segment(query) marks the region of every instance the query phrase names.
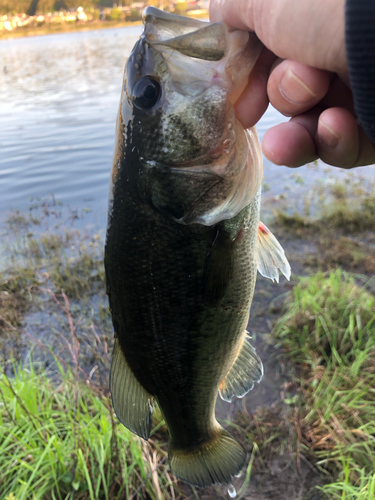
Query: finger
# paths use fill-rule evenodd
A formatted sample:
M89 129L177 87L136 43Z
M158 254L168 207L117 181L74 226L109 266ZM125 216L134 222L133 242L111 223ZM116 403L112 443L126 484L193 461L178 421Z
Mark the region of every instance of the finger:
M248 84L244 91L238 100L235 106L236 117L242 124L245 128L249 128L256 124L267 109L269 103L267 93L267 81L270 69L275 59L275 57L268 49L264 48L259 58L250 75Z
M327 0L300 0L296 2L284 0L210 0L210 21L223 21L236 28L254 31L266 47L279 57L292 59L317 68L338 72L347 70L344 34L344 11L345 3L341 1L328 2Z
M287 123L280 124L268 130L264 136L262 144L263 151L266 157L275 164L297 167L313 161L319 157L326 163L343 168L351 168L375 163L375 147L351 113L344 109L338 108L329 109L324 111L320 107L316 107L312 110L293 118ZM328 142L330 146L325 145L323 141Z
M273 106L284 115L289 116L299 115L312 108L323 99L329 89L330 81L330 77L328 72L307 66L292 60L287 59L282 61L278 60L270 74L267 87L268 98Z
M265 133L262 144L263 153L270 161L278 165L285 165L289 167L297 167L316 160L318 157L313 137L314 137L318 122L319 110L314 110L310 112L293 118L289 122L280 124L271 128Z
M319 157L326 163L344 168L351 168L355 166L360 150L360 145L357 121L353 115L348 110L336 107L337 108L330 108L322 112L320 116L315 137L315 141Z
M218 0L210 0L209 7L209 17L211 22L223 21L236 28L248 31L249 30L255 31L254 30L253 16L251 15L250 2L246 3L245 1L239 0L235 2Z
M352 92L347 83L339 77L331 75L332 78L329 89L327 93L321 101L321 105L326 108L330 108L337 107L344 108L351 112L355 116L355 111L353 97Z

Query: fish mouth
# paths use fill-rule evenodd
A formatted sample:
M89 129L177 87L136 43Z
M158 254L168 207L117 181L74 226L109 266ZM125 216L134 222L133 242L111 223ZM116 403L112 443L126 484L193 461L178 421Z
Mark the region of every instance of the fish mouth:
M158 64L154 67L155 73L162 75L168 69L171 73L173 82L178 92L192 96L213 84L223 88L227 91L230 102L234 104L246 86L248 77L258 58L263 46L255 34L230 27L223 22L210 23L165 12L150 6L144 10L143 17L144 28L141 38L143 44L147 46L164 60L164 64Z
M224 88L224 84L218 76L217 67L228 52L229 42L228 27L223 23L209 23L164 12L154 7L148 6L143 13L143 31L127 62L127 84L129 98L132 94L134 87L138 80L144 77L156 80L163 86L167 80L172 82L173 89L182 95L197 96L213 84ZM163 106L165 100L160 100L159 108ZM153 106L153 112L157 109Z
M152 47L164 46L177 51L187 56L208 61L218 61L224 57L227 49L228 42L227 38L228 28L223 22L213 23L209 23L165 12L150 6L144 10L143 15L144 31L143 35Z

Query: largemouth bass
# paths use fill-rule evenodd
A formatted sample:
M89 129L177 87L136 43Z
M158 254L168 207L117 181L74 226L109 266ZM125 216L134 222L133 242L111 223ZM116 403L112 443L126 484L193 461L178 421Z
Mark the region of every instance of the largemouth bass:
M246 331L257 271L273 279L278 279L278 267L287 277L291 273L283 250L267 228L259 223L262 160L260 147L255 128L246 132L236 119L233 106L244 88L261 49L259 41L249 33L230 29L223 23L212 24L169 14L150 7L144 11L144 29L127 62L118 116L105 255L107 290L116 338L111 369L110 386L114 408L119 420L134 433L147 440L150 434L153 400L159 405L170 433L169 458L172 472L187 483L203 487L216 483L229 484L245 463L246 453L242 445L216 421L214 409L218 391L225 401L244 396L262 377L262 363L248 339Z

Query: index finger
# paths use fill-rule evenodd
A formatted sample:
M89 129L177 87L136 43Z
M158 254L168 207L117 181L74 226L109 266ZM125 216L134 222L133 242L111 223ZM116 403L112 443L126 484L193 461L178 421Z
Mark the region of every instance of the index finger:
M247 3L236 0L236 2L223 2L223 0L210 0L209 9L209 13L210 21L213 22L224 21L236 28L244 30L255 30L253 25L252 18L247 11L249 10L250 2Z
M270 69L276 58L274 54L264 47L249 77L248 84L235 105L235 110L237 118L245 128L249 128L256 124L265 112L269 103L269 99L267 93L267 83Z
M339 72L347 71L344 35L344 2L339 0L210 0L210 21L223 21L235 28L254 31L264 45L282 59L292 59L304 64L328 71Z

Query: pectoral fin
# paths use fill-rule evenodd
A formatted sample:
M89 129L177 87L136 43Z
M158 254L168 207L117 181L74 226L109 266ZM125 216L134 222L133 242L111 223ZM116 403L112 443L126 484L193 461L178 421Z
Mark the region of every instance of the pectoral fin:
M217 232L216 237L213 244L207 259L206 266L203 296L204 302L207 306L215 306L220 299L224 296L230 281L233 274L234 260L234 242L230 237L226 231L221 228Z
M245 332L239 350L238 354L233 363L231 368L219 386L219 392L222 399L231 403L233 396L239 397L240 398L246 395L254 386L255 382L260 382L263 376L263 367L261 359L260 359L250 341L246 331Z
M291 269L282 247L270 230L260 221L258 231L257 252L258 270L261 275L277 282L279 282L279 269L289 281L291 273Z
M113 407L118 418L122 424L134 433L147 440L149 438L151 427L152 403L152 397L137 380L127 362L117 339L114 346L110 376L110 388L112 396Z

